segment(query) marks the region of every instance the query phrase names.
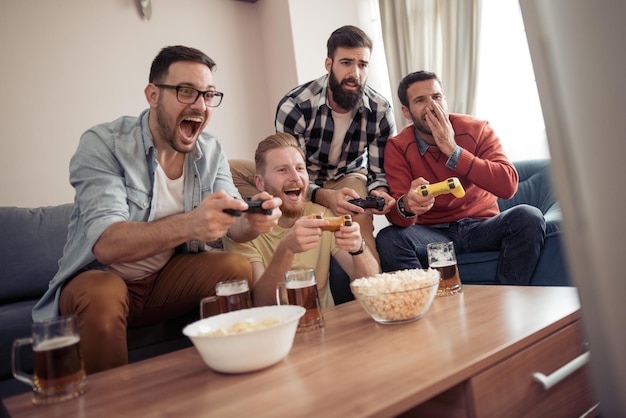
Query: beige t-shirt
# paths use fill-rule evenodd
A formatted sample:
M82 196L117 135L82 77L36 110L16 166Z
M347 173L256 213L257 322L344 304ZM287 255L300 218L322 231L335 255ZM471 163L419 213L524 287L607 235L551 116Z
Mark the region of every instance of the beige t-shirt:
M315 248L305 252L295 254L292 269L314 268L322 308L328 308L334 306L334 302L328 282L331 256L335 255L340 250L335 247L334 233L326 231L322 233L319 245ZM242 254L252 262L262 262L266 269L279 243L291 229L275 226L271 232L260 235L253 240L245 243L237 243L224 236L223 241L225 250ZM334 216L328 208L308 201L305 206L305 215L323 212L325 217L330 217Z

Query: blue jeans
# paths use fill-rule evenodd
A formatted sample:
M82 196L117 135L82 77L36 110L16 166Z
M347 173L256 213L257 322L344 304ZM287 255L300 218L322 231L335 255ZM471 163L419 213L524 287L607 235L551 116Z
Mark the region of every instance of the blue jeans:
M407 269L421 268L428 266L427 255L427 243L453 241L457 254L482 251L500 251L495 281L500 284L529 285L545 239L545 220L541 211L533 206L522 204L513 207L489 219L473 219L467 218L451 223L427 226L415 225L408 227L389 226L379 232L376 239L382 270L386 272Z

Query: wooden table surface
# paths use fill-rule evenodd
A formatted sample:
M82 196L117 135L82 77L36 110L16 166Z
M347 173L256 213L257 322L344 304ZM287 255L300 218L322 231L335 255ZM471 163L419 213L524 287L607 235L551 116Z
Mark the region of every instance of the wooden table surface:
M241 375L226 375L213 372L203 362L193 347L89 376L89 391L76 399L45 407L31 405L29 393L4 400L5 407L13 417L141 417L252 416L256 417L307 416L339 417L393 416L425 401L560 329L579 318L579 302L576 288L569 287L466 286L463 294L436 298L429 312L420 320L400 325L381 325L374 322L355 301L325 311L326 329L297 335L291 352L285 360L265 370Z

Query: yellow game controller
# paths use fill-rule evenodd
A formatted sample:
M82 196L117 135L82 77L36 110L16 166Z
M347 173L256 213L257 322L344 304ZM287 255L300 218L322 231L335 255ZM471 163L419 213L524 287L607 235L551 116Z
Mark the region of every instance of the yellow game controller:
M323 217L320 215L313 214L308 217L310 219L323 219L328 221L329 225L321 227L322 231L327 231L334 232L339 230L342 226L346 224L350 227L352 220L351 215L345 215L338 217Z
M460 198L465 195L465 191L458 178L452 177L437 183L427 185L423 185L419 186L417 192L423 196L427 196L429 195L436 196L449 193L453 194L456 198Z

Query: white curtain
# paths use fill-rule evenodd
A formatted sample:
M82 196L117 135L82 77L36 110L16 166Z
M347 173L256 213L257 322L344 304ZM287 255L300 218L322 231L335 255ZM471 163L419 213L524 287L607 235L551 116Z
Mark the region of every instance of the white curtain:
M409 122L402 116L401 105L397 97L397 87L402 78L411 72L422 70L435 72L442 82L444 93L448 100L450 112L470 114L474 113L481 0L379 0L382 33L393 97L393 102L398 129Z

